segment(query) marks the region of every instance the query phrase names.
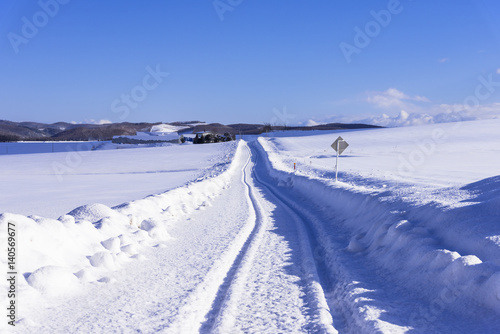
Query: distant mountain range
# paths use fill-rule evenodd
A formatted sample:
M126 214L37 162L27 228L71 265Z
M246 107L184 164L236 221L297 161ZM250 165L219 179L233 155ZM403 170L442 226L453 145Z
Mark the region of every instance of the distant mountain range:
M150 132L153 126L161 124L161 122L155 123L130 123L126 122L97 125L98 124L76 124L63 122L59 122L51 124L32 122L13 122L4 120L0 120L0 142L13 141L77 141L110 140L115 136L130 136L134 135L138 132ZM336 130L369 128L377 128L377 126L362 124L349 124L333 123L308 127L304 126L274 126L267 124L233 124L225 125L218 123L207 124L202 122L194 121L189 122L183 122L163 123L182 128L181 133L191 133L209 131L222 134L229 133L234 135L241 134L259 134L271 131L302 130Z

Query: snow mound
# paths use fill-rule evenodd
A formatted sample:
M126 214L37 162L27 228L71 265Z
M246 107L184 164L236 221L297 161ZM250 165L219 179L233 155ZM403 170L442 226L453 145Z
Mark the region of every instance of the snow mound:
M59 295L68 294L78 288L78 279L69 269L57 266L46 266L38 269L34 272L30 274L26 280L28 284L43 294L54 296Z
M101 267L105 268L109 270L117 270L116 256L113 254L107 251L101 251L103 252L98 252L91 256L89 259L90 264L95 267Z
M118 253L120 250L120 239L117 237L112 237L101 242L102 246L111 252L114 253Z
M120 234L118 237L120 241L120 246L124 246L129 244L133 242L133 241L130 236L129 236L125 234Z
M166 240L170 238L170 236L167 231L164 223L153 219L147 219L149 220L144 220L141 224L141 229L147 231L149 236L154 239L159 240Z
M113 234L113 231L119 230L121 227L133 224L133 218L122 214L115 210L103 204L89 204L77 208L70 212L67 216L73 216L78 223L87 221L93 223L94 227L98 229L102 229L106 234Z
M93 272L90 268L85 268L75 273L75 276L82 282L91 282L96 281L96 277Z
M87 220L91 222L96 222L103 218L114 216L115 212L109 207L105 205L101 204L91 204L87 205L81 206L75 209L68 213L69 216L73 216L77 220Z
M137 246L133 244L129 244L121 247L121 251L125 253L130 255L134 255L138 253Z

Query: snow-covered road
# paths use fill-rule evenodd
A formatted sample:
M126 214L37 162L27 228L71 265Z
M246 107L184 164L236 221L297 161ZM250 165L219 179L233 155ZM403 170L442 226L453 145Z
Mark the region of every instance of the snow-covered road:
M25 330L31 331L34 324L38 333L72 332L83 333L110 332L143 332L191 333L204 332L224 333L245 332L286 332L290 333L313 332L335 333L323 290L320 283L307 233L294 210L278 199L257 176L265 177L265 172L257 161L260 156L252 155L248 146L243 145L238 156L238 170L231 178L230 186L212 201L191 215L184 224L174 224L168 229L172 240L143 252L147 260L130 263L121 270L110 275L112 283L93 286L79 296L65 300L32 315Z
M272 162L273 148L262 139L247 143L241 141L230 169L220 176L200 182L185 191L194 202L179 201L180 208L172 208L171 197L154 199L160 214L153 214L147 201L114 208L119 214L137 215L144 236L133 229L129 236L138 241L139 252L114 270L100 272L104 279L79 282L80 291L69 296L50 298L42 294L24 310L17 329L20 333L270 333L500 333L499 307L500 289L498 263L482 262L474 255L461 256L453 249L449 250L443 238L430 236L428 229L402 219L403 214L393 210L398 203L387 194L359 192L332 186L328 182L276 169ZM119 236L122 252L129 244L124 233ZM156 238L160 224L169 232L161 238ZM200 199L192 195L201 191ZM171 212L181 213L173 218Z

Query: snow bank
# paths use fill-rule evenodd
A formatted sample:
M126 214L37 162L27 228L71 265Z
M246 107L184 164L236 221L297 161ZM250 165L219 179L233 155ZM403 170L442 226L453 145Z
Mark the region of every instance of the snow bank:
M75 291L78 287L79 282L77 276L74 275L71 270L63 267L53 266L45 266L38 269L29 275L26 280L30 286L45 294L50 295L66 294Z
M229 156L218 162L202 178L162 194L149 196L145 198L120 205L112 208L102 204L90 204L79 207L57 219L49 219L37 216L28 216L6 213L0 214L0 243L6 244L7 228L8 222L16 225L18 245L18 299L25 310L34 308L50 298L56 297L61 298L79 291L84 284L103 284L113 282L112 272L118 270L127 262L146 259L140 252L143 247L156 246L169 239L168 227L179 222L195 210L202 210L229 185L237 164L232 163L240 158L242 148L234 143L235 152L233 157ZM6 272L7 258L1 258L0 266ZM7 283L4 279L0 284L2 289L7 287ZM20 310L17 316L22 320L24 311Z
M365 179L361 186L353 182L349 184L340 182L336 183L330 178L325 178L323 170L308 169L308 173L294 173L284 160L289 158L279 142L259 137L259 149L270 158L267 167L271 176L277 179L278 185L292 188L314 201L321 207L334 213L336 218L351 233L351 238L345 246L347 251L367 255L390 277L404 284L427 300L440 303L444 307L465 313L470 305L477 305L500 313L500 297L498 293L500 284L500 232L498 228L498 220L500 197L500 177L492 177L464 186L459 190L468 193L468 201L445 206L441 203L430 201L425 202L400 198L397 187L377 188L385 183L380 179L371 184ZM425 314L415 314L415 318L425 318Z

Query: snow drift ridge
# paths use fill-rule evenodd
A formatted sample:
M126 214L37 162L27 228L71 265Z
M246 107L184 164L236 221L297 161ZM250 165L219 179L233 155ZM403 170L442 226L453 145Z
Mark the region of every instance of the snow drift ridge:
M496 236L498 232L498 223L491 218L498 214L500 195L497 191L500 177L491 178L463 187L477 192L476 204L460 206L456 208L447 208L433 203L421 206L415 205L398 200L389 191L367 194L347 185L320 178L303 176L281 170L272 161L279 161L277 150L272 144L263 138L259 138L260 148L267 157L266 162L270 175L276 179L279 185L292 187L317 203L326 210L333 210L337 220L351 232L351 241L345 245L347 251L364 254L373 260L386 274L410 287L431 304L431 310L424 310L419 314L414 314L415 318L427 319L433 315L432 308L442 308L444 303L457 312L466 314L466 307L471 304L488 309L500 314L500 237Z

